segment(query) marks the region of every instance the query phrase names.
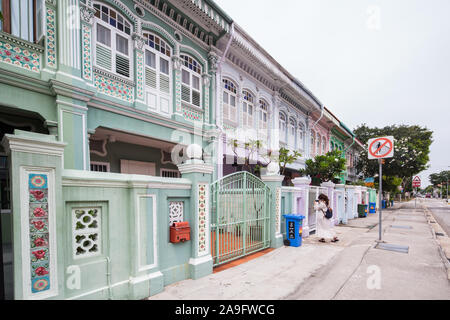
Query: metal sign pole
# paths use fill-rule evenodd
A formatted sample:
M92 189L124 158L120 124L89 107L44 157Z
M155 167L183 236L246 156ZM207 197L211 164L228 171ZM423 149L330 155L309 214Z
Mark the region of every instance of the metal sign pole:
M377 160L379 161L379 240L381 243L382 239L382 159Z
M415 199L415 208L416 208L417 194L417 188L416 186Z

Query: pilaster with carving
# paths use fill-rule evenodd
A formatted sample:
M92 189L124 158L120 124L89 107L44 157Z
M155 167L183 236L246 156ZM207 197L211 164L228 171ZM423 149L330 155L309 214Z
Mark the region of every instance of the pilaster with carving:
M92 36L93 18L96 10L92 6L92 1L86 1L86 4L80 3L81 28L82 46L82 76L85 81L92 83L93 79L92 42Z
M142 28L141 28L141 22L137 22L137 32L133 34L134 47L136 72L135 73L135 81L136 85L135 96L135 102L145 104L144 91L145 93L144 85L145 81L144 76L144 53L143 49L145 41L141 33Z
M57 69L57 44L56 40L57 34L57 27L56 16L57 0L46 0L45 3L45 61L45 67L52 69Z
M182 61L179 55L179 52L177 52L172 56L173 68L175 76L174 79L175 96L174 113L179 114L177 115L182 115L181 96L181 71Z

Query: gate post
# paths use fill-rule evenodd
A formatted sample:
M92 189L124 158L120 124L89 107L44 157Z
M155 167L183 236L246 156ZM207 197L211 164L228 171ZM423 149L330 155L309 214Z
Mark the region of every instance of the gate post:
M309 216L308 207L309 199L308 201L309 193L309 186L311 182L311 179L307 177L300 177L292 180L292 182L296 188L300 188L303 190L296 193L300 198L300 205L297 211L304 216L305 216L305 220L303 222L303 237L306 237L305 238L309 236Z
M282 181L284 180L284 176L278 174L278 165L276 164L277 168L272 168L268 167L268 175L261 175L261 180L267 185L270 190L271 195L270 216L270 234L271 248L278 248L283 246L283 237L281 231L281 191Z
M337 198L336 202L337 206L338 220L338 224L340 223L347 224L347 218L345 210L345 185L343 184L336 184L335 186L336 190L340 192L340 197Z
M202 159L202 148L198 145L192 144L185 150L189 159L182 164L178 166L183 178L189 179L192 183L191 194L190 209L193 219L193 224L191 227L191 232L192 248L191 257L189 261L190 273L191 278L195 280L211 274L213 270L213 263L211 253L210 210L210 185L214 168L212 165L206 164Z
M62 194L62 160L65 144L57 141L54 136L15 130L14 135L6 134L1 142L9 158L11 183L11 207L13 214L12 228L13 246L14 300L33 300L51 298L60 298L64 296L64 259L65 245L64 220L65 222Z

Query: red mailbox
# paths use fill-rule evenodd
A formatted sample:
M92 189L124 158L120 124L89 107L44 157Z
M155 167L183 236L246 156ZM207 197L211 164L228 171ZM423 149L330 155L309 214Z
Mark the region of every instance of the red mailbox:
M178 222L173 224L174 225L170 227L170 242L172 243L176 243L188 241L190 240L190 229L189 222Z

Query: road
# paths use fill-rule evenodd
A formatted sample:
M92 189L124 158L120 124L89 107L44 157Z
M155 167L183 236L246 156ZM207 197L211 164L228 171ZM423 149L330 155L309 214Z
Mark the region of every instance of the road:
M423 199L422 203L426 205L428 209L432 212L435 218L439 224L450 237L450 205L445 203L445 201L440 199Z

